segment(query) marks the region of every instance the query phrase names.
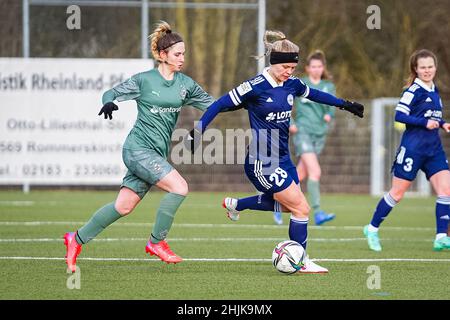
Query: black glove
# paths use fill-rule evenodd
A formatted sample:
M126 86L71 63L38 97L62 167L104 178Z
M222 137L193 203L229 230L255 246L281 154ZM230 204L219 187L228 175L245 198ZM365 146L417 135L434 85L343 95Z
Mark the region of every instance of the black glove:
M363 119L364 107L361 103L345 100L343 105L338 107L342 110L345 110Z
M98 114L99 116L102 114L104 114L104 119L107 119L108 116L111 121L112 119L112 112L118 110L118 106L112 102L108 102L103 106Z
M193 128L186 137L185 140L185 147L193 154L194 154L196 149L197 149L201 142L201 133L197 128Z

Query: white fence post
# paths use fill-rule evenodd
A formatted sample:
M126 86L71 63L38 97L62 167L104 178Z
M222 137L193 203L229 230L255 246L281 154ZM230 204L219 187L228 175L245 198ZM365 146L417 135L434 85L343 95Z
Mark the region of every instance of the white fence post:
M382 130L383 123L384 117L384 113L383 98L378 99L374 99L372 102L371 119L371 183L370 190L372 196L378 196L383 194L384 188L384 154L385 150L383 146L384 136L384 130Z

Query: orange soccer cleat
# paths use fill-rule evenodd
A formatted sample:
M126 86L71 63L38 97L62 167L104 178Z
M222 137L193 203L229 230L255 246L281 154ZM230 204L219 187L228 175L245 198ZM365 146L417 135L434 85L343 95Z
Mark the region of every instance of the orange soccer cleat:
M73 274L76 270L76 260L82 249L82 246L77 243L75 239L76 232L69 232L64 235L64 243L66 246L66 256L65 256L68 267L71 271Z
M163 240L156 244L150 242L152 241L148 241L148 242L145 249L148 254L158 256L161 260L169 264L169 263L173 263L175 264L180 262L184 260L183 259L175 254L170 248L166 241Z

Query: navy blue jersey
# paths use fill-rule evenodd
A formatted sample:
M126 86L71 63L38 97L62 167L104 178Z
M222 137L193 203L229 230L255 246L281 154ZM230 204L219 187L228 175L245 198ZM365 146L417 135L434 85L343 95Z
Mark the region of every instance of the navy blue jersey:
M264 164L275 164L290 159L289 144L289 127L294 97L301 96L320 103L337 106L342 106L345 101L330 94L310 88L298 78L291 77L285 82L278 84L271 76L266 68L263 73L243 83L213 103L203 115L198 123L198 130L203 133L208 125L220 111L227 111L244 107L248 111L252 135L252 141L249 147L249 153L254 160L258 159Z
M433 86L430 90L420 79L416 78L413 84L403 92L402 96L396 108L397 113L396 120L403 117L406 121L399 121L406 123L406 129L402 136L401 145L407 149L423 155L432 155L442 150L441 140L439 134L439 128L431 130L427 129L426 126L428 120L437 120L441 125L445 122L442 119L442 102L437 87Z
M253 137L249 150L250 154L265 163L277 157L281 161L290 158L289 145L289 128L292 108L295 96L308 96L309 91L309 87L303 83L299 78L292 77L283 83L278 84L268 73L266 68L262 74L255 77L243 83L239 86L231 90L228 94L235 106L241 106L248 110L248 114Z

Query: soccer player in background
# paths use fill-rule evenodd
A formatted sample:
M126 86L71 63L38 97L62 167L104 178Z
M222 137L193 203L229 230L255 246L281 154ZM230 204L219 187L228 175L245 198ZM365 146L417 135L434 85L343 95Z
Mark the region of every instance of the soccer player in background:
M364 233L367 238L370 250L382 251L378 233L380 225L386 218L393 208L402 198L415 179L419 169L425 173L437 195L435 212L436 216L436 234L433 246L434 250L450 249L450 238L447 234L450 212L450 173L446 154L443 149L439 133L439 128L443 128L446 132L450 132L450 123L445 122L442 118L442 102L437 88L434 83L437 67L437 59L434 53L428 50L422 49L413 53L410 58L410 74L406 87L396 108L395 121L406 124L406 129L403 134L391 171L393 175L391 188L378 203L370 223L364 227Z
M239 219L239 212L246 209L268 211L292 212L289 228L289 238L301 244L306 250L307 242L307 227L310 208L307 201L300 188L296 168L290 159L289 142L289 128L291 112L294 102L294 97L303 96L313 101L336 106L363 117L364 107L357 103L340 99L330 94L310 88L299 79L291 77L299 61L299 47L287 39L282 32L274 31L266 31L264 38L265 45L268 50L266 55L270 55L270 67L264 69L262 73L238 86L220 98L211 105L191 132L188 138L191 142L192 151L196 148L199 137L218 113L223 110L243 107L247 109L252 130L252 141L249 147L244 166L245 173L254 186L262 194L242 199L224 198L223 206L227 209L227 216L234 221ZM313 262L307 257L298 272L305 273L328 273L327 269L320 266ZM269 41L270 36L274 41Z
M161 21L150 36L152 54L159 64L155 69L134 75L126 81L103 93L103 106L99 114L104 114L105 119L112 119L112 112L119 109L113 101L136 100L138 111L137 119L124 144L122 156L128 171L124 177L117 199L97 210L88 222L75 232L69 232L64 235L65 244L67 248L66 262L73 273L76 269L76 259L82 247L115 221L131 213L153 185L167 192L161 201L152 232L145 248L146 252L157 256L163 261L170 263L182 262L182 258L174 254L165 240L173 222L176 212L188 193L188 185L178 171L172 167L167 160L172 134L182 106L189 105L204 111L214 100L192 79L180 72L184 64L185 44L179 34L172 32L169 24Z
M320 185L321 169L318 158L324 147L330 123L334 118L335 108L328 105L315 102L303 97L296 97L294 100L294 112L289 130L292 135L295 148L295 155L300 158L297 165L297 170L300 182L307 178L307 190L311 206L314 213L314 221L316 225L320 225L335 218L335 214L330 214L323 211L320 206ZM327 69L325 55L321 50L316 50L307 57L305 66L306 76L299 78L309 87L335 95L336 90ZM274 219L277 224L282 224L282 216L281 212L274 211Z

